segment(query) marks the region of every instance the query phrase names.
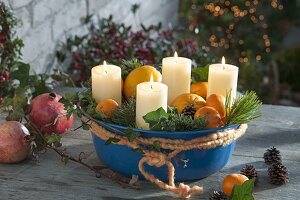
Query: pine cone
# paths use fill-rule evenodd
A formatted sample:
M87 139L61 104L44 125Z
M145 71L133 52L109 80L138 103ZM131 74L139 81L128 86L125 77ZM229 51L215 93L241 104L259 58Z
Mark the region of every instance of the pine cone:
M225 193L221 191L212 191L214 192L210 195L209 200L228 200L228 199Z
M264 154L264 159L265 163L269 165L275 163L282 163L281 154L280 156L280 151L273 146L273 147L270 148L266 150L266 152Z
M286 167L280 163L273 163L268 169L268 173L270 178L270 182L275 185L281 185L286 183L289 182L288 171Z
M195 115L196 111L195 107L191 104L189 105L187 105L182 111L182 113L183 115L192 116L190 117L194 118L194 113Z
M250 179L256 178L255 179L255 184L257 184L258 180L258 175L256 170L254 166L252 165L247 165L239 172L242 174L246 176Z

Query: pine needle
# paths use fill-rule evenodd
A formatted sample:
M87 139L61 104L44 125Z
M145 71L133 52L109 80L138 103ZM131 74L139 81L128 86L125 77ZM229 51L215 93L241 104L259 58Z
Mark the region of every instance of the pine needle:
M115 110L112 116L112 122L119 125L131 127L136 127L136 100L133 98L130 99L130 100L123 103L122 106Z
M260 117L261 115L260 108L261 110L262 103L254 91L250 91L249 93L248 90L245 94L240 96L236 98L231 107L231 97L230 93L226 95L226 100L225 104L226 110L226 125L240 124L247 123L251 121Z

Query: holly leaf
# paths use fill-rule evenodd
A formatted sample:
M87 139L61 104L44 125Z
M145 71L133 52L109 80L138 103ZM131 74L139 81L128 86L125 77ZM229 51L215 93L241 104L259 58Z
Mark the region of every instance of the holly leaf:
M194 68L192 70L192 80L194 83L197 82L207 82L208 80L209 65L205 65L204 67L200 67Z
M134 131L132 129L128 129L125 131L126 137L127 137L129 142L132 142L133 140L141 135L140 132Z
M251 179L246 181L241 185L235 185L233 189L233 194L231 198L231 200L242 200L240 199L247 200L254 200L253 192L254 184L254 179Z
M149 123L149 126L151 130L161 130L162 126L161 128L160 122L162 118L168 119L169 115L161 106L160 108L154 111L150 112L144 116L143 117L146 123Z

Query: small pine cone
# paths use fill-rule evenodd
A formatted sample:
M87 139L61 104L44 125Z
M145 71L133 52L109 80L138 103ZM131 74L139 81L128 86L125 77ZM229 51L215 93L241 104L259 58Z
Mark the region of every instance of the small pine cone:
M190 117L194 118L194 113L195 115L196 111L195 107L191 104L189 105L187 105L182 111L182 113L183 115L192 116Z
M270 165L274 163L282 163L281 154L280 156L280 151L273 146L273 147L270 148L266 150L266 152L264 154L264 160L266 164Z
M225 193L221 191L212 191L214 192L210 195L209 200L228 200L228 199Z
M254 166L252 165L247 165L239 172L242 174L246 176L250 179L256 178L255 179L255 184L257 184L258 180L258 174Z
M270 182L275 185L281 185L286 183L289 182L288 171L286 167L280 163L273 163L268 169L268 173L270 178Z

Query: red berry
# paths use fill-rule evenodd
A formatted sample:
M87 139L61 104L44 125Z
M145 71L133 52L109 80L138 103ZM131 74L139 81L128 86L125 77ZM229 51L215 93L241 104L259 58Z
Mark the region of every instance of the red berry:
M9 71L5 70L2 74L3 77L7 80L8 80L10 75Z
M5 77L1 75L0 78L0 83L2 83L6 81L6 78Z
M4 98L2 97L0 97L0 105L4 102Z

